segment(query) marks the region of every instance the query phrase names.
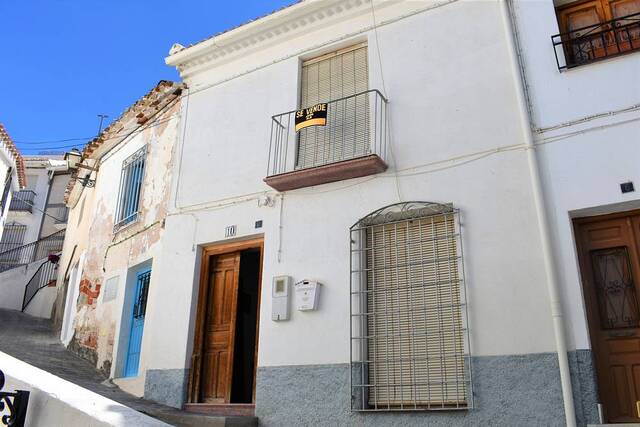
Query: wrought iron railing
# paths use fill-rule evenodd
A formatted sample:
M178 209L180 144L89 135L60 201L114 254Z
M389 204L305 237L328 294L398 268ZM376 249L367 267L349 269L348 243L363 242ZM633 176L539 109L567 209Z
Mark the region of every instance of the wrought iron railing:
M559 34L552 36L552 40L558 69L561 71L630 52L640 49L640 12L597 24L575 29L569 32Z
M24 244L24 240L27 230L27 226L22 224L16 223L11 223L5 224L4 228L0 242L0 253L22 246Z
M51 285L55 285L59 257L56 255L50 255L48 259L40 265L34 274L26 284L22 304L22 312L24 310L39 291L44 288Z
M2 391L5 384L5 378L4 374L0 369L0 425L4 425L14 427L24 427L25 425L30 392L25 390L7 391Z
M32 212L32 206L33 206L36 194L33 190L21 190L13 193L10 205L10 210L15 211L25 211Z
M63 203L53 203L47 205L46 209L46 213L50 215L55 218L54 222L57 224L63 224L67 222L68 218L68 214L69 208Z
M18 267L26 265L34 261L48 257L49 255L58 253L62 250L65 234L65 230L61 230L37 241L0 253L0 272L6 271Z
M295 123L297 109L272 116L267 176L272 176L298 170L321 166L375 154L384 159L386 158L388 125L387 105L388 101L382 93L374 89L326 102L326 125L305 127L296 132Z

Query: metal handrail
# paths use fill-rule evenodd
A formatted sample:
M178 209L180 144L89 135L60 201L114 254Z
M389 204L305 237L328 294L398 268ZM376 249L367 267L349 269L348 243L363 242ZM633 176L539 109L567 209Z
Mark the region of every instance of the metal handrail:
M66 229L63 229L41 239L0 253L0 273L14 268L22 266L46 257L50 254L60 252L62 249Z
M56 278L58 257L56 255L52 261L51 257L41 264L27 283L24 290L22 306L21 310L24 311L28 305L39 291L50 284L52 280Z
M640 49L640 13L635 13L600 23L582 27L569 31L557 34L551 37L558 69L562 71L567 69L613 57ZM561 46L564 54L564 64L562 64L558 52L558 46Z
M314 126L295 131L295 115L300 108L271 116L271 129L267 169L267 176L272 176L292 171L330 164L375 154L384 160L386 156L388 133L388 116L387 107L389 100L377 89L370 89L361 92L327 101L326 124L322 126ZM318 152L318 156L310 156L311 152ZM345 151L345 147L349 147L350 151ZM295 153L289 155L290 150Z

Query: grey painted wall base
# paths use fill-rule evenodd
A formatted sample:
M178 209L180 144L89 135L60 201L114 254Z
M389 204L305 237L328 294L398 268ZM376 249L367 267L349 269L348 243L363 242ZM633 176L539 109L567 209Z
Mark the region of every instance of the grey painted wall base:
M565 426L563 405L557 358L555 353L525 355L478 357L472 358L473 380L475 407L466 411L387 413L357 413L350 410L349 364L260 367L257 374L256 411L261 426L425 426L476 425L511 426ZM570 353L570 359L577 417L580 426L597 422L597 395L592 353L586 349Z
M188 370L184 369L168 369L162 370L150 369L146 371L144 394L144 398L150 400L173 407L180 409L185 399L186 391L188 380Z

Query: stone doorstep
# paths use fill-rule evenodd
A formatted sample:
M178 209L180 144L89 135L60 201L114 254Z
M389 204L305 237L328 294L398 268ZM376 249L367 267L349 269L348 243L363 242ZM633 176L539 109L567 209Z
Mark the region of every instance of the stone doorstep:
M173 411L169 412L159 411L144 412L148 415L161 420L172 425L179 427L258 427L258 417L240 416L214 416L184 411Z
M249 417L254 417L255 413L255 404L238 403L226 404L200 403L188 403L184 405L184 410L188 412L212 416L226 416Z

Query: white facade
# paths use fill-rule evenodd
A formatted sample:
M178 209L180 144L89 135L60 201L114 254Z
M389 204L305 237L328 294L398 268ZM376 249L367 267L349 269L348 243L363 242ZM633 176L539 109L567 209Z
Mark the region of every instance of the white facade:
M19 190L24 183L24 174L21 175L20 170L22 159L13 142L7 133L3 125L0 122L0 182L2 186L2 194L0 194L0 240L2 237L5 223L9 214L9 207L11 202L12 192Z
M143 346L147 369L162 371L190 370L202 248L226 242L225 227L236 226L236 241L257 236L264 237L259 331L256 412L265 425L288 425L307 415L316 422L359 423L345 408L349 406L349 379L340 371L350 363L349 227L365 215L389 204L411 200L451 203L461 211L467 285L471 349L479 384L500 382L498 370L524 386L507 396L481 388L476 392L485 405L468 413L470 422L513 422L516 417L503 407L516 406L535 422L563 419L562 407L540 412L534 405L542 405L531 384L533 371L544 372L539 387L559 387L552 320L524 135L527 125L518 113L518 76L513 67L501 2L365 2L304 2L183 50L175 45L166 63L177 66L189 88L183 106L183 133L177 154L172 195L159 265L160 279L150 290L148 323ZM299 108L301 62L364 41L368 47L369 89L378 89L389 99L390 141L389 169L381 174L279 193L265 185L271 116ZM308 278L323 283L319 309L313 312L292 311L290 321L271 321L271 279L281 275L293 276L294 282ZM340 388L337 393L328 392L317 374L335 380ZM323 401L325 410L309 403L304 393L314 393L314 401ZM277 413L277 404L285 398L290 414ZM556 393L545 406L562 404L562 397ZM454 422L446 416L424 415L440 422ZM374 417L371 422L392 422L392 418ZM514 360L526 361L516 369L511 364ZM495 362L494 371L482 365ZM179 395L184 384L175 386Z
M515 10L531 111L536 143L539 149L548 204L551 209L562 292L571 346L576 349L589 349L590 345L571 218L636 209L640 206L640 197L637 192L621 193L620 184L628 181L640 183L640 173L637 164L640 154L638 143L640 133L640 54L633 53L601 62L584 65L561 73L556 66L550 37L561 32L558 26L553 0L532 2L515 2Z

